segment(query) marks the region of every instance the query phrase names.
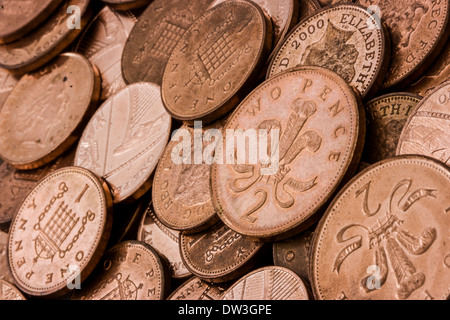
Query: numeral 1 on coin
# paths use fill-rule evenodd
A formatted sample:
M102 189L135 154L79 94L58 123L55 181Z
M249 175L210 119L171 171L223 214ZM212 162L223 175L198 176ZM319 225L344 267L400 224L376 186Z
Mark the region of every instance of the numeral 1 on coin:
M79 203L86 192L88 190L89 186L90 185L86 184L83 190L75 201L75 203Z

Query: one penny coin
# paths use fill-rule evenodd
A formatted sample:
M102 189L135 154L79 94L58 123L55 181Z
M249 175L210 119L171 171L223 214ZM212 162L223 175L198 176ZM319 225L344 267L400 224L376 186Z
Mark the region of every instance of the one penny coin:
M449 276L450 258L448 247L450 200L448 191L450 187L450 173L449 168L432 159L419 156L406 156L389 159L379 162L355 177L339 194L332 203L318 226L313 241L311 274L313 290L317 299L365 300L420 299L448 299L450 282Z
M111 185L114 203L116 204L127 199L131 201L139 198L149 190L151 186L150 178L164 150L169 138L171 126L171 118L164 109L161 99L160 87L150 83L138 83L126 87L110 98L99 108L87 126L79 143L75 158L75 165L88 169L105 179Z
M185 121L202 120L208 123L219 118L235 107L242 97L249 92L260 76L271 47L272 37L271 24L260 7L249 1L236 0L222 3L209 10L191 26L179 41L168 61L164 74L162 88L162 94L165 107L174 118Z
M0 300L7 301L22 300L26 300L26 299L22 293L12 284L4 280L0 279Z
M116 9L117 10L130 10L140 8L145 6L149 4L152 0L102 0L102 3L103 2L112 8Z
M0 156L6 161L19 169L34 169L49 163L66 151L77 141L89 119L95 111L100 93L101 84L99 75L95 67L83 56L73 53L64 53L50 64L36 72L23 76L8 97L0 113Z
M185 282L170 295L167 300L176 300L180 301L187 300L192 301L196 300L200 301L205 300L220 300L227 289L228 289L229 285L225 284L213 284L202 280L196 277L192 277L192 278Z
M85 169L74 167L69 167L57 171L44 179L32 190L24 201L11 225L8 249L9 264L16 283L21 290L33 296L53 296L62 295L69 292L68 284L79 276L82 283L99 261L106 246L112 223L111 208L112 204L110 191L105 183L101 181L93 174Z

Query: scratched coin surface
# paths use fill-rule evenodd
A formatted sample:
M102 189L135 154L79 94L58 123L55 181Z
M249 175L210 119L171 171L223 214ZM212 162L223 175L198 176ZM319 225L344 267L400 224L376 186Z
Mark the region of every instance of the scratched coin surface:
M314 237L311 272L313 289L317 299L368 299L372 300L393 299L447 299L450 293L450 253L448 249L450 200L448 191L450 187L450 173L449 168L432 159L419 156L405 156L382 161L371 167L353 179L333 201L320 223Z
M21 78L8 72L4 69L0 69L0 112L1 110L3 105L10 93L13 89L19 80Z
M124 87L125 83L122 76L122 69L121 65L122 59L122 55L125 43L137 19L132 12L128 11L122 12L118 12L106 6L100 12L90 24L81 37L76 47L75 51L87 57L98 69L101 75L102 81L102 87L101 100L105 100L110 97Z
M102 2L103 2L109 6L117 10L129 10L138 8L143 7L149 4L152 0L102 0Z
M369 163L373 164L379 161L395 156L400 136L409 116L416 106L422 100L421 96L405 93L391 93L377 98L365 104L366 115L367 119L367 133L365 147L363 154L363 159Z
M21 290L33 296L52 296L61 295L69 291L67 285L81 272L81 282L89 275L103 254L109 235L111 227L111 195L107 185L93 174L85 169L74 167L68 167L54 172L45 178L28 194L11 225L8 249L8 256L10 268L16 283Z
M6 301L21 300L26 300L26 299L20 291L12 284L0 278L0 300Z
M428 156L436 159L450 166L450 81L446 81L445 83L439 86L427 96L413 109L401 134L397 150L397 155L407 155L415 154Z
M419 0L400 0L396 1L386 0L359 0L356 2L367 7L372 6L378 6L378 9L374 7L374 12L381 16L381 21L386 24L390 32L392 41L392 51L390 69L384 82L383 89L394 87L403 87L408 84L428 68L437 56L445 44L448 37L449 33L447 28L450 14L450 8L449 1Z
M228 284L213 284L202 280L196 277L193 277L184 283L171 294L166 300L190 301L199 300L197 301L208 300L221 300L225 292L229 286Z
M180 248L181 256L186 266L193 274L202 279L215 283L220 283L235 279L249 271L256 261L257 255L261 250L263 243L248 239L230 229L220 221L219 223L207 230L196 234L190 234L181 233L180 238Z
M287 37L274 56L269 67L267 78L271 77L290 68L300 65L311 65L325 67L337 73L343 78L364 97L377 91L381 85L388 68L387 50L389 49L389 43L385 38L383 27L372 28L377 23L365 8L352 4L343 4L322 9L311 17L300 22Z
M8 263L7 251L8 239L8 235L6 232L0 231L0 280L3 280L2 279L11 283L15 282L14 281L13 277L10 271L10 269Z
M258 269L244 276L229 288L223 296L222 300L256 300L260 301L265 300L309 300L308 290L300 277L290 270L285 268L272 266Z
M32 33L23 37L15 42L8 44L0 45L0 67L22 74L26 72L32 71L44 65L65 49L79 35L89 18L90 14L88 8L89 0L66 0L49 18ZM69 6L78 6L81 15L79 28L78 28L76 17L67 13ZM74 28L68 28L69 25Z
M260 7L252 2L237 0L222 3L209 10L191 26L187 32L182 36L169 59L164 74L162 88L162 95L165 107L174 118L185 121L202 120L206 122L210 122L219 118L235 107L241 98L250 91L260 76L272 43L272 25Z
M170 275L175 279L185 278L191 275L191 272L185 266L180 254L179 245L179 238L180 232L178 231L167 228L157 217L154 212L152 204L150 202L142 219L139 229L137 239L139 241L144 242L153 247L160 255L164 256L169 264Z
M160 87L150 83L138 83L126 87L110 98L100 107L87 126L80 141L75 158L75 165L88 169L105 179L110 185L112 190L114 203L118 203L127 199L137 199L150 189L151 183L150 178L160 158L169 139L171 124L171 119L165 110L161 100Z
M62 1L63 0L51 0L27 1L1 0L0 3L0 44L12 42L19 39L38 26L55 10Z
M165 68L171 54L178 42L189 27L206 11L212 0L193 0L189 1L181 0L154 0L142 14L129 36L124 49L122 60L122 71L125 81L129 84L142 81L146 82L150 82L161 85Z
M299 2L299 22L310 16L317 11L321 9L321 7L320 3L316 0L298 0Z
M170 287L170 280L167 276L168 273L163 262L153 248L147 244L136 241L126 241L108 250L102 258L92 278L84 286L81 291L75 292L73 299L78 300L160 300L164 299L167 292L167 288Z
M45 165L58 157L78 140L84 127L95 110L100 92L100 78L97 71L85 57L74 53L64 53L49 65L33 73L23 76L8 97L0 113L0 156L6 161L19 169L33 169Z
M358 165L362 150L362 137L364 137L364 112L351 87L340 77L330 70L318 67L301 67L292 71L280 74L264 82L247 97L230 117L224 130L237 129L245 131L235 131L233 136L241 140L256 130L265 130L267 139L254 138L249 148L263 148L268 152L250 161L246 151L237 149L234 163L242 163L233 165L228 158L225 165L213 164L212 175L213 203L220 218L231 228L237 232L253 238L281 240L308 228L316 218L315 214L328 200L338 187L348 170L352 171Z

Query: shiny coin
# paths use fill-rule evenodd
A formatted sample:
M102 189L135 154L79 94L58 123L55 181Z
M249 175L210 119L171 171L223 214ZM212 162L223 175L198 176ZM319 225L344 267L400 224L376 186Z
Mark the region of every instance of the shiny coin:
M0 280L4 280L13 283L14 281L13 277L10 271L8 263L7 251L8 239L8 234L5 232L0 231Z
M138 8L143 7L149 4L152 0L103 0L101 1L105 3L112 8L116 9L117 10L129 10Z
M127 199L134 200L142 196L151 186L150 178L160 158L169 139L171 124L171 119L163 107L159 86L149 83L139 83L128 86L109 99L100 107L87 126L79 143L75 159L75 165L88 169L105 179L111 185L114 203L118 203Z
M450 201L449 195L450 183L450 171L447 167L431 159L417 156L409 156L385 160L371 167L353 179L334 200L319 225L314 237L311 272L313 289L317 299L367 299L371 300L396 299L449 299L450 279L449 275L450 257L448 245Z
M178 288L169 296L167 300L187 300L191 301L198 300L198 301L205 300L220 300L227 289L228 289L229 285L225 284L213 284L202 280L196 277L192 277L191 279L187 281Z
M270 49L272 36L271 25L260 8L251 2L238 0L220 4L209 10L190 27L180 40L172 53L164 73L162 89L162 95L165 107L174 118L185 121L202 120L208 123L219 118L236 106L241 96L248 92L258 79Z
M26 300L26 299L20 291L12 284L4 280L0 279L0 300L6 301L21 300Z
M111 196L108 187L90 172L81 168L69 167L57 171L44 179L32 190L24 201L11 225L8 249L9 264L16 283L21 290L33 296L51 296L61 295L69 291L68 284L79 276L80 271L82 276L78 280L83 281L91 272L100 259L109 236L111 225Z
M0 155L3 159L19 169L33 169L45 165L58 157L77 141L90 117L94 113L100 92L100 79L98 73L88 60L79 54L69 53L63 53L53 63L31 74L23 76L8 97L0 113Z
M5 70L0 68L0 112L4 103L15 86L19 80L20 78L10 73Z
M320 3L316 0L298 0L299 2L299 13L300 11L299 20L300 22L306 18L310 16L320 9L321 7Z
M364 7L351 4L343 4L336 6L325 8L298 24L286 39L272 60L266 77L271 77L283 71L298 65L311 65L325 67L337 73L343 78L364 97L377 91L381 84L387 71L388 62L387 55L389 44L385 39L383 27L373 28L372 24L377 23Z

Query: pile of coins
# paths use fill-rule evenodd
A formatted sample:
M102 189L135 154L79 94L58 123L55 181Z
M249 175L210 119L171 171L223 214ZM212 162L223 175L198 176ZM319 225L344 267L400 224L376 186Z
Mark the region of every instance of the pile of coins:
M175 300L450 299L450 131L449 2L429 0L360 0L354 1L266 0L57 0L23 1L0 0L0 211L0 299Z

